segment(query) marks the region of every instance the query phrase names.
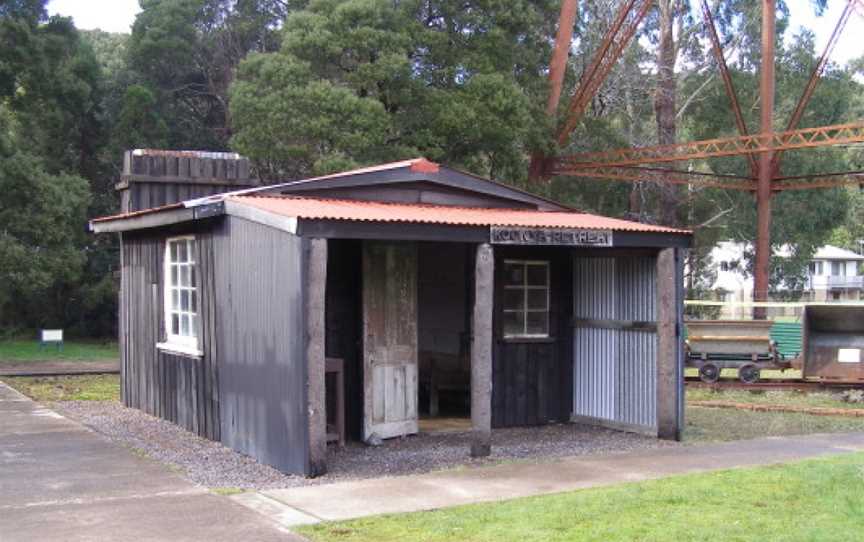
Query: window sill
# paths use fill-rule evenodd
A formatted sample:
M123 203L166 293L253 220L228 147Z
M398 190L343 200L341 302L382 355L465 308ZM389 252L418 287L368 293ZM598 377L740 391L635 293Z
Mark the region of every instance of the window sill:
M197 348L192 346L166 342L156 343L156 348L160 351L167 353L189 357L199 358L203 357L203 352Z
M513 337L504 337L500 340L505 343L532 343L547 344L556 342L556 337L532 337L528 336L524 337L515 336Z

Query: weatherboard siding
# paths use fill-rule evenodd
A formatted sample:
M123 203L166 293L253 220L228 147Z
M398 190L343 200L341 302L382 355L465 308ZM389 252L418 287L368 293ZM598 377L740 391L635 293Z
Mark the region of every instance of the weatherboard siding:
M212 338L215 330L214 308L212 303L213 277L211 238L205 234L196 236L199 257L200 297L201 302L200 329L202 356L196 358L169 353L158 349L155 344L164 340L165 335L162 274L165 238L173 234L124 234L122 238L122 266L120 316L121 376L121 395L124 405L173 422L201 436L214 440L220 439L218 379Z

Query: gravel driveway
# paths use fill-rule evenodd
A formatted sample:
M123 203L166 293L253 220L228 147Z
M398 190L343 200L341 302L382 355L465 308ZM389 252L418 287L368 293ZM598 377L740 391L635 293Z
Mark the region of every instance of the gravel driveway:
M546 459L581 455L623 453L678 444L647 437L578 424L558 424L539 427L502 429L493 431L492 457L482 459L469 458L469 433L425 434L387 441L379 447L370 447L353 442L343 449L331 449L328 459L329 474L315 479L286 475L216 443L196 436L171 423L125 407L115 402L77 401L53 403L53 407L65 416L79 421L111 440L140 451L147 456L173 466L194 482L210 488L273 489L357 479L409 474L468 465L480 465L510 460L542 461Z

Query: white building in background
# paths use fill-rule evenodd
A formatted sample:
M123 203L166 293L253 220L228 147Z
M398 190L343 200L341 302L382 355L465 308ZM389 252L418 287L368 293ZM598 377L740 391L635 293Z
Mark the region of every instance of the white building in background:
M852 300L860 300L864 283L864 277L859 272L864 256L849 250L827 245L818 250L809 264L808 277L806 287L812 296L811 301Z
M808 267L808 275L801 298L802 301L856 301L864 299L864 276L860 272L864 256L842 248L826 245L816 251ZM750 246L745 243L727 241L718 243L711 251L711 259L716 278L710 289L720 294L719 299L728 302L744 302L752 300L753 290L753 277L748 271L744 253ZM722 318L748 318L752 309L748 307L724 307ZM783 257L789 253L788 249L782 248L775 252L775 256ZM782 290L786 287L781 284L777 290Z

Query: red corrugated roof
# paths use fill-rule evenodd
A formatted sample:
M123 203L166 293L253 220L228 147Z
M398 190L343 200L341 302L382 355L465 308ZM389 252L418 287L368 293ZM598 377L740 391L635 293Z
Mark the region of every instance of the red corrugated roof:
M229 200L277 214L304 219L417 223L469 226L502 226L548 228L567 228L659 233L690 234L687 230L675 229L577 212L541 211L517 209L459 207L423 204L411 204L370 201L315 198L291 196L252 195L229 196Z

